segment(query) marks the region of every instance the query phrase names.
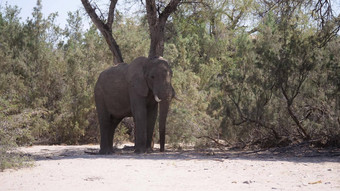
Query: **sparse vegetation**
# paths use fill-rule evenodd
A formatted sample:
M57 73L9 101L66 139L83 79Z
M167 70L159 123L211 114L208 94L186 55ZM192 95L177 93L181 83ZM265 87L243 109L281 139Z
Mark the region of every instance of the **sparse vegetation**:
M167 24L164 57L168 59L174 72L173 85L182 102L173 101L168 119L167 141L177 148L181 143L195 144L199 147L210 146L214 143L212 139L245 145L254 144L261 147L275 147L310 140L315 146L340 146L340 39L339 35L340 21L339 15L327 13L326 4L318 4L319 1L257 1L253 0L233 1L216 1L210 0L203 3L191 4L181 4ZM82 28L83 19L79 11L69 14L68 24L64 29L55 24L56 14L42 15L40 2L39 0L30 18L23 22L19 20L19 7L0 7L0 153L1 169L15 166L20 157L13 157L12 149L19 145L28 145L36 143L55 144L75 144L93 142L98 142L99 133L93 97L93 87L100 72L113 64L113 57L105 41L94 25L86 30ZM139 56L147 56L149 41L148 27L145 17L126 18L118 10L114 25L113 33L127 63ZM122 128L116 135L118 143L128 138L126 128Z

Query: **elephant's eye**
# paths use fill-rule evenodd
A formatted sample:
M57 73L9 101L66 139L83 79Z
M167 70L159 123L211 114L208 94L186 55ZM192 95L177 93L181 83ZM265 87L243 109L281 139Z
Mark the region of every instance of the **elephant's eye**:
M156 78L152 75L151 78L152 79Z

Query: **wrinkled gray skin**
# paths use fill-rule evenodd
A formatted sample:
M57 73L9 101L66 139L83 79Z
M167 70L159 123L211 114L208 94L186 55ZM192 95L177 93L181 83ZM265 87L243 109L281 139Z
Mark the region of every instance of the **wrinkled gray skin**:
M136 130L135 137L135 153L142 153L152 150L152 138L159 105L160 152L164 152L165 136L165 132L166 120L170 102L175 95L171 82L172 72L167 61L160 57L151 59L143 57L139 57L130 64L120 64L114 67L107 69L101 73L95 87L95 99L100 127L101 140L100 143L100 154L108 154L113 153L113 139L115 130L117 126L123 118L133 116Z

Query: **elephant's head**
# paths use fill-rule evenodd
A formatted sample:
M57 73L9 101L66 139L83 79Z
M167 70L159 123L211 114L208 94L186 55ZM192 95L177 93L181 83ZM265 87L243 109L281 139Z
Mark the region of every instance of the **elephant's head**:
M163 102L167 102L171 100L175 95L174 90L171 84L172 72L167 61L160 57L159 58L149 59L151 60L145 64L144 69L144 77L146 81L148 87L152 92L156 101L160 103L161 103L163 99Z
M152 93L155 101L159 103L159 120L160 150L164 152L165 136L165 132L166 120L168 112L171 99L175 97L175 92L171 84L172 72L167 61L161 57L154 58L150 58L140 57L130 64L134 64L134 68L135 72L128 72L128 77L133 84L136 91L140 96L146 97Z

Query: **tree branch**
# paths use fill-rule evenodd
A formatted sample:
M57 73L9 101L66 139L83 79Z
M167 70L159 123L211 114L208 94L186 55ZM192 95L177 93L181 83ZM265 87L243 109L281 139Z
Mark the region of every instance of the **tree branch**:
M159 16L160 21L165 23L168 18L170 15L172 13L176 11L177 7L181 0L171 0L169 4L167 5L163 11Z
M246 122L248 122L256 124L272 131L276 139L277 138L279 137L279 135L276 131L271 125L269 126L259 120L255 119L252 119L248 117L243 114L239 105L231 96L228 96L232 101L237 109L238 112L242 120L242 121L237 123L233 123L233 125L240 125Z
M104 28L105 24L104 23L98 16L95 11L95 10L89 2L88 0L81 0L82 3L86 11L95 25L98 27L96 28Z
M309 139L310 137L306 131L302 126L301 122L300 122L295 114L292 109L291 106L293 103L293 99L289 98L286 92L282 86L281 85L281 90L287 102L287 109L290 116L293 120L297 126L299 131L298 131L302 137L307 138L305 139Z
M94 9L88 0L81 0L82 3L86 11L90 17L93 22L99 30L104 37L114 57L114 63L116 64L121 63L123 62L123 58L118 45L114 38L113 39L112 30L112 26L115 6L118 0L112 0L110 6L110 8L108 16L107 23L103 23L105 22L99 18Z
M157 21L157 12L156 5L154 0L146 0L146 5L147 15L149 26L150 27L156 25Z
M95 7L94 10L98 10L100 14L101 15L97 17L101 18L99 19L103 21L104 19L104 15L97 4L94 2L93 3Z
M111 0L110 6L109 8L109 12L107 20L107 25L110 27L112 27L113 22L114 18L114 11L118 0Z
M220 143L219 141L209 136L199 136L195 138L200 139L205 138L210 140L214 142L219 148L220 149L224 151L225 150L224 147L227 147L231 145L231 143L225 140L224 141L228 143L226 144Z

